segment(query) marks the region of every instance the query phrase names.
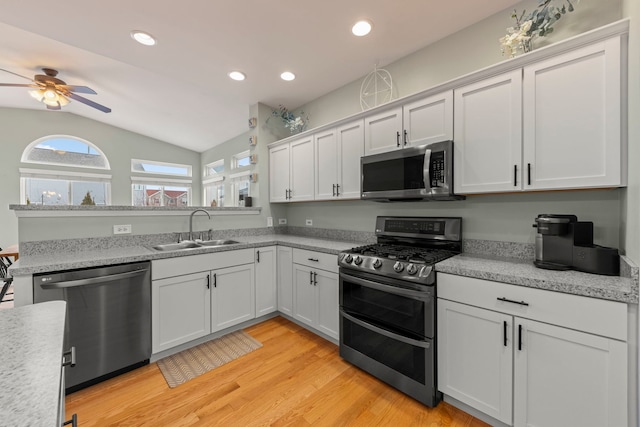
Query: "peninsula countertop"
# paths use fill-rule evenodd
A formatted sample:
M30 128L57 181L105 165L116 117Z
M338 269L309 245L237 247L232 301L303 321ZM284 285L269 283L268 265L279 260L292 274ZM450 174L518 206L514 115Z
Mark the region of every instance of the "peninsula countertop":
M66 309L66 303L62 301L53 301L4 310L0 311L0 359L4 368L0 371L0 386L2 401L0 408L0 419L17 426L57 426L58 421L61 393L62 360Z

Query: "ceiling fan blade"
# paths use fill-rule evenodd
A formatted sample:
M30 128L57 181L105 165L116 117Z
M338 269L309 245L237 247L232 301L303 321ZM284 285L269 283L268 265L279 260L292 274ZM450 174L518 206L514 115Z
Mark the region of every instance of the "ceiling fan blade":
M85 86L65 85L58 85L57 87L65 91L72 92L74 92L86 94L97 94L94 90L90 88Z
M64 95L66 96L79 102L80 102L97 109L103 112L107 113L111 112L111 109L95 102L70 92L70 93Z
M0 86L7 87L24 87L35 88L37 89L42 88L38 85L32 84L18 84L4 83L0 83Z
M3 71L25 79L30 81L34 81L31 78L24 76L21 75L5 69L0 68L0 71Z

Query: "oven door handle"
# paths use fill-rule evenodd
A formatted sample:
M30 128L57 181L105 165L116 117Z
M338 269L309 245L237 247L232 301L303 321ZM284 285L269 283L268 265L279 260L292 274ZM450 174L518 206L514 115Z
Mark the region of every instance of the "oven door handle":
M403 296L414 299L423 300L428 299L430 292L424 292L386 285L378 283L347 274L343 272L340 272L340 277L353 283L366 287L397 295Z
M431 343L428 341L421 341L413 339L388 331L384 329L363 321L341 310L341 315L346 319L362 327L370 330L379 334L398 341L405 343L409 345L415 346L427 349L430 348Z

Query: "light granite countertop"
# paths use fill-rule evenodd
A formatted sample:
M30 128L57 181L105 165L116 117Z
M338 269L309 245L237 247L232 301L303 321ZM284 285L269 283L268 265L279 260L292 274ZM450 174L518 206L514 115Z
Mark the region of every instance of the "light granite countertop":
M4 310L0 311L0 358L2 365L0 372L0 424L9 423L16 426L56 426L58 419L65 318L66 314L66 303L62 301L53 301Z
M461 254L436 264L436 271L446 273L535 288L634 304L638 304L638 282L630 278L592 274L575 271L555 271L542 269L535 267L532 261L513 258L504 258L474 254Z
M194 255L198 254L219 252L249 248L256 248L279 244L291 247L312 250L332 254L337 254L360 244L360 242L339 241L291 235L273 234L263 235L234 237L232 238L240 243L222 246L194 248L186 250L166 251L157 251L148 246L130 246L78 251L68 250L62 250L51 253L22 257L9 269L11 276L22 276L30 274L117 264Z

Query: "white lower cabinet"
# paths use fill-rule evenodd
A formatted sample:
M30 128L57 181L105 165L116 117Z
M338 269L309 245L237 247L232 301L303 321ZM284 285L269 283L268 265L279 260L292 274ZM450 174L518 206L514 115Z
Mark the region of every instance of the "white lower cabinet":
M337 271L337 256L298 249L294 249L293 280L293 317L332 338L337 340L339 336L339 281Z
M255 248L255 293L256 317L258 317L277 311L277 246Z
M627 344L622 336L626 337L626 304L438 273L438 387L440 391L508 425L521 426L627 426Z
M215 332L238 324L251 319L255 318L254 268L254 264L243 265L225 268L212 271L211 286L211 332Z
M210 309L211 305L210 292L207 286L209 272L202 272L152 281L152 352L156 353L196 339L211 333Z
M293 250L291 247L279 246L277 248L277 289L278 311L288 315L293 316Z

